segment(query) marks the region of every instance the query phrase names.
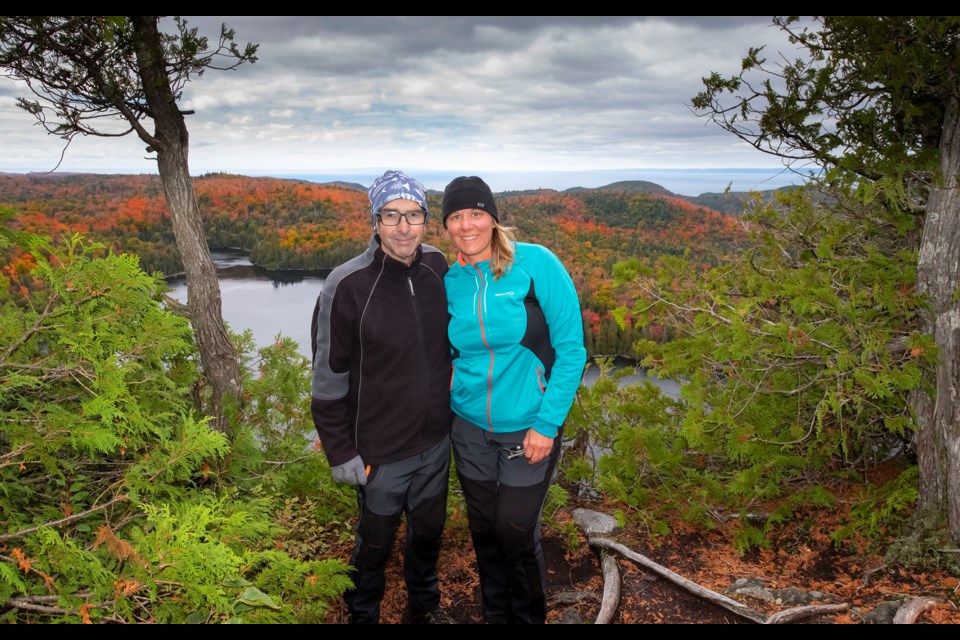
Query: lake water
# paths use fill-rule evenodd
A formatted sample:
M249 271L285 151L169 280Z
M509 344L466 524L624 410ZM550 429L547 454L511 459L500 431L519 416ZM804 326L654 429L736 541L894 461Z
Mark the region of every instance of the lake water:
M211 252L217 269L221 292L223 317L233 331L251 330L257 345L263 347L273 343L278 335L292 338L300 347L300 352L309 358L311 318L316 299L323 285L325 272L269 271L251 264L244 252L218 250ZM168 280L173 290L170 295L179 301L186 302L187 290L185 277L175 277Z
M269 271L251 264L245 252L225 250L211 251L217 269L221 292L223 317L233 331L251 330L257 345L263 347L273 343L278 336L290 337L299 345L301 353L310 358L310 334L312 314L316 300L328 271L307 272ZM175 277L168 280L172 290L170 295L179 301L186 302L187 292L185 277ZM678 386L676 382L649 377L673 398L678 395ZM585 372L583 382L589 386L596 381L599 371L592 362ZM641 368L635 375L621 381L621 385L649 378ZM619 357L614 364L619 367L634 366L635 362Z

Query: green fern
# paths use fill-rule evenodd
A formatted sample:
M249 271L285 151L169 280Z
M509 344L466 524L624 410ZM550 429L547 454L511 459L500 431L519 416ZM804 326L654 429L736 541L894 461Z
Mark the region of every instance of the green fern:
M140 271L135 257L113 255L75 235L55 246L13 234L0 234L17 242L16 248L33 251L33 269L14 290L0 286L0 448L0 509L4 514L0 560L0 602L6 603L4 622L134 622L320 621L327 607L349 586L344 563L294 557L275 545L287 530L273 518L294 486L318 505L337 505L346 513L347 498L331 481L326 463L304 435L310 430L307 370L284 343L258 355L266 363L255 399L271 409L234 425L238 448L196 411L191 393L198 379L195 352L188 322L167 312L160 300L165 283ZM30 602L44 602L41 613Z

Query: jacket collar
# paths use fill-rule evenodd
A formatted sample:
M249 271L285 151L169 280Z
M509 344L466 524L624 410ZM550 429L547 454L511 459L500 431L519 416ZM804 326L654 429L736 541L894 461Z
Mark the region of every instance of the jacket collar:
M470 268L472 271L474 266L482 270L487 270L490 260L488 259L480 261L474 264L472 264L463 257L462 253L458 252L456 259L456 264L465 269Z

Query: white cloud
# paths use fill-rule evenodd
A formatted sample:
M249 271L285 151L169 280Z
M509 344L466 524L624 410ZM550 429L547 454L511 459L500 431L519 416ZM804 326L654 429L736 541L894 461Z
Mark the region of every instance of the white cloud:
M209 71L185 87L182 106L196 112L187 119L191 137L191 168L194 173L227 171L252 175L329 174L363 168L416 166L427 172L540 171L562 188L580 172L636 168L657 169L759 167L778 169L781 164L698 117L687 106L711 70L734 74L749 46L770 43L773 50L787 45L765 17L421 17L240 16L188 18L190 25L213 37L221 21L236 31L238 42L259 42L259 62L228 72ZM0 77L0 134L6 153L0 157L0 171L50 170L57 163L63 145L33 125L33 118L15 107L13 96L25 94L24 86ZM60 171L145 172L156 170L139 141L129 137L123 141L79 137L68 150Z

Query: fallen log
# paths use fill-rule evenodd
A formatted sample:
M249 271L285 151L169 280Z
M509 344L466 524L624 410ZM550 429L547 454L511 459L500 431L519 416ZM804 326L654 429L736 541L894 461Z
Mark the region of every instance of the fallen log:
M682 587L704 599L717 605L739 616L760 624L765 623L767 618L761 613L728 597L704 587L680 575L621 544L603 537L591 536L588 540L591 545L613 550L659 575L664 578Z
M911 597L906 600L897 611L893 620L893 624L913 624L920 614L939 603L939 600L931 597Z
M620 577L619 566L616 558L607 553L602 553L602 566L604 578L604 587L600 610L594 624L609 624L613 617L619 604L620 596Z
M812 605L797 607L778 612L771 615L765 622L765 624L782 624L796 622L796 621L825 614L838 613L845 611L849 609L849 603L839 603L841 604Z

